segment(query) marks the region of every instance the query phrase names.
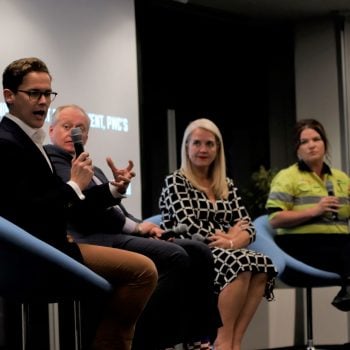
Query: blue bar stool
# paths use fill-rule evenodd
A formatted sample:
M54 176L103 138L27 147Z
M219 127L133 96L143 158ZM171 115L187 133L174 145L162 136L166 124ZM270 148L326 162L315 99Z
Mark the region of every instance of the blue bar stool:
M0 297L21 303L22 317L22 350L29 350L28 343L29 338L28 329L28 320L30 320L30 303L42 302L47 303L58 303L62 301L72 301L74 309L74 345L71 349L81 350L81 338L80 299L85 297L98 298L104 298L113 290L109 282L80 263L48 244L38 239L4 218L0 216Z
M335 273L318 269L308 265L294 258L285 252L275 243L274 238L276 232L269 223L267 215L263 215L254 220L254 224L257 232L256 241L248 247L264 253L270 257L278 269L278 278L287 285L293 287L306 289L306 343L305 348L308 350L315 350L313 335L312 300L312 287L321 287L341 285L341 276Z

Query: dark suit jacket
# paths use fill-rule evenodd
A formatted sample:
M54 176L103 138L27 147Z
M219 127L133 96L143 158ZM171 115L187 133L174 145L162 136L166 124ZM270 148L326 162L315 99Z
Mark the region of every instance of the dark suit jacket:
M73 189L52 172L46 160L38 148L28 136L18 125L4 116L0 123L0 158L2 170L0 172L0 215L16 224L35 236L63 250L68 249L66 238L66 219L73 204L79 200Z
M76 220L71 220L70 232L77 238L79 233L80 241L84 241L81 238L81 234L86 235L92 235L99 234L101 240L103 235L105 235L104 240L109 240L112 245L113 237L116 233L121 233L127 216L132 220L139 223L140 221L127 212L120 202L118 204L122 211L113 206L103 210L96 210L88 215L78 217ZM45 145L45 149L58 175L65 181L69 178L72 157L69 153L58 147L50 144L51 145ZM102 170L97 167L94 167L94 173L105 186L108 184L108 180ZM89 190L95 189L99 187L92 180L89 186ZM108 235L112 235L109 238Z
M71 255L77 253L76 247L71 253L73 245L68 243L66 237L67 221L72 217L78 217L85 214L87 207L90 211L96 205L107 205L108 199L102 204L98 197L106 198L106 196L98 193L89 195L90 200L80 200L72 188L63 181L50 167L42 153L24 131L15 123L6 117L3 117L0 123L0 159L2 168L0 172L0 215L16 224L35 236L65 252ZM113 204L111 198L109 198L109 205Z

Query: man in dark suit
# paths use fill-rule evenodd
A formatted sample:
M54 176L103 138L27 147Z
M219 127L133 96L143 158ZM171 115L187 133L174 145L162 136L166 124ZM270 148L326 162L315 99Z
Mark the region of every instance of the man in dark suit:
M57 94L51 88L51 76L45 63L34 56L17 60L9 64L3 72L3 95L10 112L0 121L0 156L2 168L0 175L0 215L11 221L35 236L83 263L110 281L114 287L106 307L107 314L99 324L93 346L97 349L129 350L136 321L153 291L157 278L157 272L152 260L139 254L86 244L71 243L67 238L67 218L72 216L77 217L94 208L106 207L117 203L121 200L113 195L111 188L118 192L117 186L108 184L97 191L90 190L88 196L85 190L93 176L92 163L88 153L84 152L72 162L72 167L66 182L57 176L49 159L43 148L42 142L45 135L42 129L50 104ZM33 343L26 344L26 348L33 350L49 348L48 338L38 330L37 337L29 337ZM36 324L40 318L30 318L29 326ZM9 348L15 349L20 347L10 342ZM128 182L129 180L122 177L117 180ZM105 203L98 199L104 197Z
M86 216L84 221L79 220L71 221L70 231L76 241L116 247L144 254L152 259L158 268L159 280L157 288L137 324L133 346L133 350L151 350L188 340L201 340L205 335L214 339L220 320L216 305L216 298L213 292L213 261L210 249L200 242L180 239L169 242L156 239L147 239L141 236L161 237L164 231L155 224L137 219L128 213L123 206L119 205L98 212L93 216ZM89 117L81 107L75 105L59 106L53 114L49 132L52 144L44 146L59 176L65 181L69 173L72 159L75 153L74 147L70 134L72 128L80 127L82 131L82 140L84 144L87 142L90 123ZM94 167L94 177L89 186L96 187L109 181L100 168ZM107 162L114 176L121 173L125 175L132 172L132 162L124 169L117 169L112 160L107 157Z

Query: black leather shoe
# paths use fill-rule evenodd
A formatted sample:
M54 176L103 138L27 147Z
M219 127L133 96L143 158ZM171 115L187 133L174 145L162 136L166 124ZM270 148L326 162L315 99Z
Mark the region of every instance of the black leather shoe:
M338 309L342 311L350 311L350 287L348 284L347 286L343 286L336 296L335 297L332 302L332 305Z

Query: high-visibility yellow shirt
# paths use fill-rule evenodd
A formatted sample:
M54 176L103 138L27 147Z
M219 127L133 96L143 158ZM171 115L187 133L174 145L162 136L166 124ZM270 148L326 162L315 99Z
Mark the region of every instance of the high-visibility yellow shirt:
M331 181L333 187L334 195L339 198L340 206L338 213L338 220L333 220L330 212L303 223L294 227L282 228L277 229L277 234L314 233L349 233L349 227L350 207L349 203L350 185L350 180L347 174L337 169L331 168L324 164L325 171L323 180L313 172L308 169L306 165L300 169L299 162L289 167L280 171L272 181L270 191L266 205L269 212L269 217L272 218L279 210L286 210L301 211L307 208L313 207L323 197L329 195L326 185L327 181Z

